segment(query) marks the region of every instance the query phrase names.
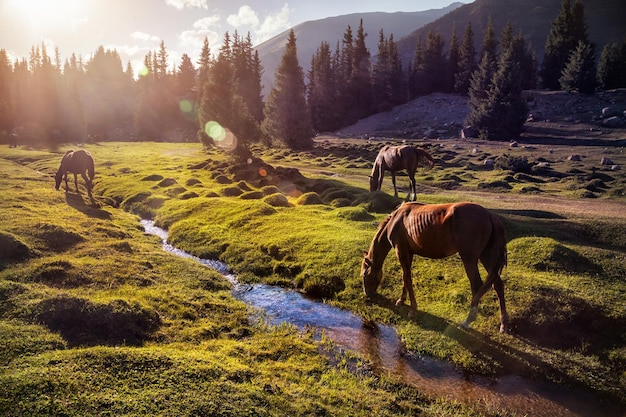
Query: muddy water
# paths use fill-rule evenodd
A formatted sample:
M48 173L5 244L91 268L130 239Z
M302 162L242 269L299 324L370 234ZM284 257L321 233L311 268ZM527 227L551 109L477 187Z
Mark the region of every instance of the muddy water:
M487 409L506 409L511 415L545 417L626 417L626 410L606 403L589 393L561 387L547 382L535 381L513 375L502 377L496 380L464 373L449 363L426 357L416 357L406 352L394 329L383 325L365 325L360 317L348 312L308 298L295 291L263 284L246 285L239 283L223 262L201 259L184 252L167 243L167 232L153 225L152 221L142 220L146 232L161 237L164 250L182 257L193 259L222 273L233 285L233 295L262 313L267 321L273 324L288 323L302 329L313 328L322 331L338 346L358 352L370 360L376 372L391 375L404 382L415 386L422 392L430 396L447 398L469 404L479 404Z

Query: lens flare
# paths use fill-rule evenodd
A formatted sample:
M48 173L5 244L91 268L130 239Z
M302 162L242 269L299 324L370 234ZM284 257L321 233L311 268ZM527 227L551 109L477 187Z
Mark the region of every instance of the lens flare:
M149 73L149 69L148 67L144 65L139 71L138 74L140 77L144 77L148 75Z
M214 140L216 145L222 148L231 150L237 148L237 138L229 129L225 128L215 121L210 121L205 124L205 133L209 136Z
M184 113L190 113L193 109L193 103L189 100L184 99L179 102L179 109Z
M260 176L263 177L267 176L267 172L264 168L260 168L259 171L258 170Z

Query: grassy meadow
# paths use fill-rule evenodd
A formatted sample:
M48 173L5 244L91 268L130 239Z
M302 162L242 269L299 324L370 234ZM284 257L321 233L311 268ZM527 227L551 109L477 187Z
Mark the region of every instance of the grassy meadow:
M371 320L395 325L408 350L450 361L470 371L495 377L511 373L588 389L626 405L626 174L599 161L609 156L615 165L626 166L623 148L551 148L544 146L510 148L507 144L479 142L418 143L436 157L437 167L417 174L419 202L475 201L502 217L507 228L509 265L503 272L512 332L500 335L496 296L488 293L481 302L479 316L468 331L456 326L468 314L470 287L458 257L435 261L416 258L413 269L419 313L415 319L407 319L408 307L393 305L401 290L401 269L392 252L387 260L381 293L387 302L370 303L364 297L359 276L360 262L380 221L402 201L394 198L390 178L385 178L382 192L368 193L368 173L382 141L320 139L309 153L254 147L249 161L235 161L226 153L194 143L105 143L84 145L97 162L93 201L88 198L80 177L81 193L54 190L54 174L66 147L55 151L0 147L0 174L3 186L0 202L0 366L0 415L179 415L183 416L362 415L510 415L502 410L486 410L421 395L417 390L371 372L364 359L338 351L335 358L320 353L320 342L287 326L273 327L250 321L247 306L231 297L229 283L214 271L162 251L159 238L145 234L138 219L148 218L169 231L169 242L193 255L224 260L242 281L293 287ZM398 176L402 196L406 195L407 177ZM482 164L488 157L496 160L495 169Z

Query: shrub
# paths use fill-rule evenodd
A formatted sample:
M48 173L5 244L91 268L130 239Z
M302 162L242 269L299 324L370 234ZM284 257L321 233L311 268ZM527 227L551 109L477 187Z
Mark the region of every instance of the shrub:
M506 154L495 159L494 167L498 169L513 171L513 172L530 173L532 168L532 166L528 161L527 157L517 156L510 156Z

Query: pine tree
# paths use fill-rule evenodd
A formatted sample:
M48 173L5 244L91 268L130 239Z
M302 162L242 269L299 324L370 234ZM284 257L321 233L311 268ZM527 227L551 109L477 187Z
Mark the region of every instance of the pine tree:
M212 142L223 148L231 151L240 158L246 158L249 154L249 144L258 141L260 137L259 125L249 111L243 99L238 92L238 84L235 66L233 62L233 53L230 36L226 36L217 59L211 66L207 75L207 81L204 85L199 114L200 128L204 133L201 138L211 138Z
M573 7L569 0L563 0L560 13L554 21L546 41L545 47L544 58L541 65L540 74L543 87L550 89L559 89L560 85L559 80L572 52L574 52L581 41L586 44L589 44L584 12L584 6L580 0L575 0Z
M352 110L348 117L351 120L357 120L369 115L372 111L372 101L371 68L370 53L367 48L365 39L367 35L364 30L363 25L363 21L361 18L354 44L352 58L352 68L351 77L349 83L349 88L352 106L348 107Z
M329 44L323 41L313 56L308 77L309 82L307 92L308 105L310 110L312 127L315 131L320 132L334 130L340 127L340 121L338 117L338 110L337 89L335 83L335 77L332 58Z
M598 63L597 76L598 86L605 90L617 88L622 88L626 87L626 38L620 43L615 43L607 44L603 49Z
M471 78L472 74L476 68L476 56L474 44L472 27L470 22L468 22L465 29L464 35L459 53L459 57L458 70L455 79L455 92L462 94L467 94L469 90Z
M595 92L596 82L596 72L594 48L590 45L580 41L577 48L570 56L570 58L560 77L559 82L563 90L573 91L577 91L584 94L591 94Z
M10 88L13 78L13 74L12 67L5 49L0 49L0 137L11 134L14 127L15 119L15 103Z
M456 29L456 25L454 23L452 31L452 35L448 52L447 61L447 79L444 92L454 92L455 78L457 72L459 61L459 46L457 33Z
M492 64L487 53L484 57L473 79L468 104L470 111L465 123L477 128L481 137L488 140L506 140L519 138L527 113L527 106L521 95L521 72L513 54L513 48L508 48L502 52L492 82L485 81L492 70ZM479 91L484 85L488 85L487 91Z
M271 139L282 143L291 149L307 149L313 147L313 132L305 96L306 92L303 71L298 62L297 53L296 37L294 31L290 30L285 50L275 76L275 82L264 108L265 119L262 125L264 133Z
M412 99L426 94L424 70L424 62L425 54L422 41L421 31L418 36L413 58L407 71L408 75L408 98Z

